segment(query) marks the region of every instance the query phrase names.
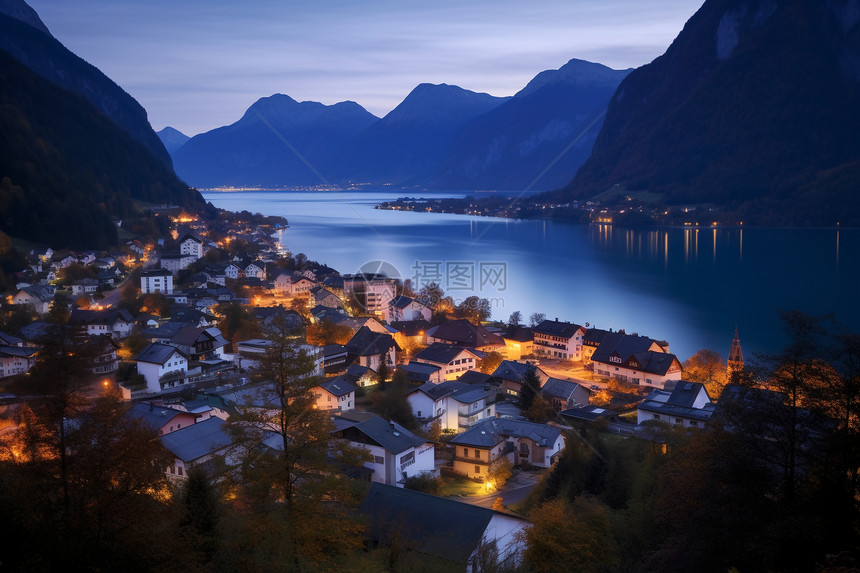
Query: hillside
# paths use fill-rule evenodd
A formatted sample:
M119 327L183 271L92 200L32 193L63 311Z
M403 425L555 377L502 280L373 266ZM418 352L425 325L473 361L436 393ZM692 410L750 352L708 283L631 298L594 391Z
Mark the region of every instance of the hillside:
M4 51L0 50L0 154L0 226L7 234L54 247L89 248L104 248L116 241L116 228L112 221L136 213L134 200L181 205L201 209L205 203L200 195L179 181L168 165L151 154L149 150L97 110L83 97L62 88L38 75Z
M611 198L605 191L616 186L622 196L645 190L668 205L715 203L732 217L749 223L813 225L860 224L860 201L857 189L860 173L860 14L856 2L824 2L809 0L707 0L662 57L632 72L621 84L609 104L606 118L591 155L570 184L554 197L566 199Z

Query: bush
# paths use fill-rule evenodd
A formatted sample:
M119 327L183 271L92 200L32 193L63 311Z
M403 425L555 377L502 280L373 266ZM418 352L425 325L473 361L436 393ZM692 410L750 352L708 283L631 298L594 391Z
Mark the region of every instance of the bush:
M441 487L441 479L430 474L423 474L407 478L404 483L404 488L434 495L438 495Z

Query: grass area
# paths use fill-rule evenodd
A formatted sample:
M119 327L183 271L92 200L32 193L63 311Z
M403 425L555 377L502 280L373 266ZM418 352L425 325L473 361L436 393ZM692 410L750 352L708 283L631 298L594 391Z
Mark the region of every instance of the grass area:
M484 495L486 492L483 485L470 479L463 477L446 477L442 479L442 484L439 492L439 496L444 497L460 496L467 497L479 495Z

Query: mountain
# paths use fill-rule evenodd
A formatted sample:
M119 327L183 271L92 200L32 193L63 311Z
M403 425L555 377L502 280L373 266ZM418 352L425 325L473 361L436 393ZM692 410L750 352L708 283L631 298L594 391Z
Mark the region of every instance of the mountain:
M198 187L237 186L280 186L321 184L331 180L329 166L343 145L378 119L356 103L348 101L328 106L315 102L297 102L288 96L277 94L256 101L237 122L193 137L173 154L176 172L185 180Z
M136 201L176 204L193 209L202 209L205 205L201 196L178 180L172 169L95 108L82 96L62 88L35 73L5 51L0 50L0 155L0 226L6 234L57 248L106 248L117 242L117 230L113 221L138 214Z
M588 156L601 125L603 114L614 91L630 70L614 70L599 64L573 59L559 69L541 72L512 98L466 125L448 151L435 178L434 186L461 189L475 188L517 190L529 188L542 189L557 188L567 183Z
M453 85L424 83L417 86L397 107L350 142L345 149L337 171L342 178L354 181L407 185L411 184L426 185L430 176L435 172L439 163L448 152L457 135L467 122L496 108L508 99L474 92Z
M168 126L157 132L158 137L162 142L168 153L172 154L189 140L190 137L172 127Z
M21 0L0 0L0 48L42 77L68 90L84 97L95 107L147 148L152 154L167 165L171 165L171 158L149 124L146 112L141 105L99 70L71 52L51 35L34 10Z
M629 74L619 87L609 105L606 117L591 156L558 197L586 199L598 196L609 201L613 185L626 194L647 191L669 205L713 203L748 223L809 225L860 224L860 57L860 9L856 0L707 0L661 57Z

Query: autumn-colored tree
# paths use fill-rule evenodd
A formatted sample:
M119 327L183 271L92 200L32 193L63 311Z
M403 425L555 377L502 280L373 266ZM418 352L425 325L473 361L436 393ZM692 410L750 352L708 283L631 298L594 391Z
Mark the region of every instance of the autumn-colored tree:
M544 423L555 418L556 412L552 405L539 394L534 397L531 405L523 411L523 415L530 421L538 423Z
M500 456L491 462L488 468L488 475L487 480L497 488L502 487L512 475L513 465L507 456Z
M345 345L352 337L354 333L348 326L335 324L329 320L325 320L306 326L306 339L308 344L319 346L324 346L332 344L336 344Z
M490 374L495 371L504 359L502 355L498 352L493 351L485 354L483 358L478 361L478 370L483 373Z
M718 399L727 381L727 372L725 363L717 352L709 349L700 349L684 363L684 380L701 383L705 386L712 400Z

